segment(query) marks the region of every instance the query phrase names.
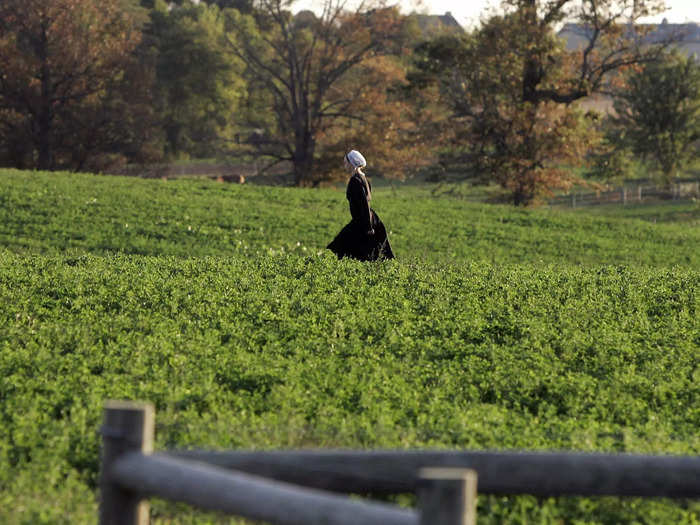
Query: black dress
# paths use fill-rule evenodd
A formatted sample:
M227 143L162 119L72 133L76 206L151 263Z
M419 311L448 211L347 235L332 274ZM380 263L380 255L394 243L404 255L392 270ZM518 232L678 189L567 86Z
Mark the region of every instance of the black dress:
M350 179L347 186L346 195L349 202L352 219L339 233L327 247L336 254L338 258L349 257L364 261L372 261L380 259L393 259L394 255L387 237L386 230L378 215L371 208L369 203L371 192L371 186L366 185L362 175L355 173Z

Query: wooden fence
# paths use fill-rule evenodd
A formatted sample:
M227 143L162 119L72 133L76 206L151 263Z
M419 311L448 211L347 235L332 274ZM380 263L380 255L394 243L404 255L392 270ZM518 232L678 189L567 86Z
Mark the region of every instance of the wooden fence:
M587 192L574 192L567 195L558 196L549 200L548 204L552 206L569 206L574 208L594 205L609 204L619 204L623 205L666 200L682 200L700 197L700 181L687 181L674 184L669 188L662 188L652 185L642 185L622 187L607 191Z
M561 453L436 451L359 451L325 450L245 452L172 451L167 453L153 453L154 411L151 404L112 401L105 404L101 474L100 525L148 525L148 497L153 496L281 525L473 525L476 521L477 473L480 492L490 494L529 494L541 496L579 495L586 496L612 495L645 497L700 498L700 457ZM343 496L336 493L386 494L416 492L418 505L415 510Z

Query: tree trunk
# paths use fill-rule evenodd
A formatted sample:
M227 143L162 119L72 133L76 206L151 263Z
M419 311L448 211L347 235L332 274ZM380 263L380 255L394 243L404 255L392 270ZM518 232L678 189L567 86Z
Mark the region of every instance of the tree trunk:
M662 153L660 162L661 166L661 181L665 190L671 190L673 180L676 174L676 170L675 159L670 155Z
M38 169L43 170L49 170L53 168L52 155L51 132L51 120L50 108L42 108L37 120L38 120L37 148L38 150Z
M527 55L525 60L522 77L522 98L523 102L537 103L536 93L537 88L542 78L542 70L539 58L537 54L534 50L537 44L536 39L533 35L538 27L537 8L536 0L525 0L521 6L524 23L524 31L528 36L529 44L526 50Z
M309 133L303 133L297 141L293 158L293 162L294 182L295 186L306 186L310 184L313 170L315 147L315 142Z
M519 184L515 191L514 191L512 195L513 199L513 204L516 206L528 206L532 201L534 197L533 193L523 184Z
M295 186L305 186L309 185L313 163L312 156L306 152L296 155L293 162L294 182Z
M41 71L41 94L38 113L35 117L36 123L36 144L38 152L38 168L42 170L49 170L53 168L51 135L51 131L53 116L52 99L53 95L51 70L49 65L48 54L48 40L46 30L42 31L41 46L38 54L42 62Z

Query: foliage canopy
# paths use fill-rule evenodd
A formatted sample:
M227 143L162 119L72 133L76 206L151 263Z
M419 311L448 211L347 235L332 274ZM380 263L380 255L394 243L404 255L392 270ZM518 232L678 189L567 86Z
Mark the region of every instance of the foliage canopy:
M186 157L209 158L220 156L234 140L238 127L238 117L246 87L243 75L243 65L227 47L223 16L218 7L201 3L197 5L186 4L176 9L170 9L162 2L158 2L152 11L146 37L154 55L154 103L164 135L165 143L165 155L170 158Z
M233 11L227 12L231 48L246 64L252 87L250 95L261 101L267 115L255 114L250 122L259 124L256 133L246 143L256 151L272 158L273 162L288 161L293 166L295 185L311 185L326 177L334 168L337 172L344 152L361 145L372 166L390 175L401 174L403 166L415 166L424 155L417 154L422 142L415 139L420 130L409 117L409 105L401 96L400 86L405 83L404 71L398 58L403 51L401 35L405 18L394 8L378 7L370 10L364 3L350 12L342 1L326 0L319 17L307 10L294 15L288 10L289 3L282 0L265 0L255 4L257 9L251 17Z
M62 167L77 168L85 163L80 154L95 153L79 147L95 139L90 134L100 134L105 98L125 73L141 36L132 9L126 9L124 0L4 0L0 5L0 135L8 156L19 166L36 166L43 169ZM99 138L110 140L104 134Z
M634 65L656 59L665 43L649 45L634 24L636 20L660 8L657 2L569 1L507 0L504 4L504 14L491 17L470 35L463 37L446 37L424 44L419 50L414 81L418 86L436 84L452 113L445 126L445 135L455 147L445 159L448 164L458 163L464 166L467 176L479 182L495 181L510 191L514 205L531 204L542 194L580 182L565 165L580 161L591 138L583 115L571 105L574 101L614 85L620 78L615 73ZM573 16L586 30L587 45L573 52L566 50L562 41L554 33L555 24Z
M650 63L630 74L626 88L618 93L615 102L616 114L611 120L619 146L626 147L643 158L651 160L660 172L664 182L669 185L679 169L698 154L696 142L700 139L700 66L693 58L674 53L657 62Z

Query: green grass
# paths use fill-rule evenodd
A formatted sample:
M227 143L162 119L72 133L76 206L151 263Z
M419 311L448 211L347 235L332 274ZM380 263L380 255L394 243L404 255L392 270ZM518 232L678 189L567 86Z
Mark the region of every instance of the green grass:
M226 185L207 180L167 181L85 175L41 174L5 170L0 172L0 245L19 253L70 253L200 256L256 255L266 253L319 253L349 219L344 191ZM447 195L435 197L429 186L412 186L396 189L386 188L375 191L373 205L389 229L391 242L401 259L454 264L470 261L502 263L613 264L700 268L700 230L681 223L653 224L641 221L556 210L522 210L503 205L472 203Z
M700 349L698 231L684 223L650 223L644 220L472 204L447 196L434 198L427 187L376 190L374 203L389 229L399 260L373 264L338 260L322 249L348 218L344 192L224 185L203 181L149 181L111 177L0 171L0 523L93 523L96 518L100 412L105 398L151 400L157 406L156 448L283 448L296 447L521 449L692 454L700 452ZM698 524L700 512L698 502L604 498L479 497L479 523L641 523ZM227 523L234 520L156 501L152 513L154 523Z
M615 205L605 205L590 207L581 212L593 216L626 219L638 219L656 224L661 223L673 223L689 228L695 228L700 226L700 201L691 201L677 202L669 201L655 204L633 204L625 206Z

